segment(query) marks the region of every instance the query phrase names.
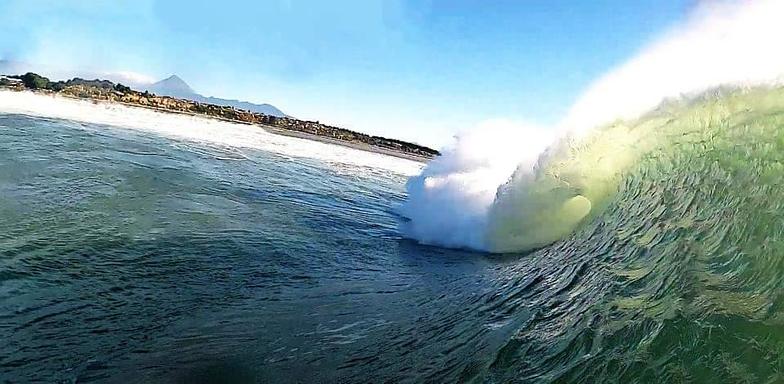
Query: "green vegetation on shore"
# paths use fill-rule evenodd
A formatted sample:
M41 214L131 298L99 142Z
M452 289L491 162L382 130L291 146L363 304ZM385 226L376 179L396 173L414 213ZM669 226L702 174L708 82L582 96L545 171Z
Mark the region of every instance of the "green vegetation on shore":
M369 135L323 124L319 122L307 121L286 117L280 117L257 113L226 106L221 106L165 96L160 96L147 92L136 91L125 85L113 83L107 80L87 80L79 78L53 82L47 78L34 73L30 72L23 75L8 76L0 79L0 87L16 90L29 90L41 92L52 92L71 97L114 102L166 111L167 112L197 114L241 123L265 125L283 130L308 134L327 138L352 144L363 144L372 147L421 158L430 158L440 155L438 151L424 146L399 140Z

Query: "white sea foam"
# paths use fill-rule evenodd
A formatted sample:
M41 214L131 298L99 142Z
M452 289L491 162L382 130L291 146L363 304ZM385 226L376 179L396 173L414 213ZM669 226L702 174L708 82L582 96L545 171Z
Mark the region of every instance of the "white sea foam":
M93 102L25 92L0 91L0 113L17 113L115 126L153 133L176 139L241 148L257 149L291 157L311 158L343 168L347 166L372 168L385 170L403 175L415 175L421 170L422 164L418 162L322 142L273 134L256 126L238 124L200 117L158 112L147 109L130 107L112 103Z
M428 164L419 175L410 179L407 185L409 197L400 210L411 220L402 227L407 236L429 244L494 251L526 250L554 241L573 229L593 208L589 198L565 189L550 193L548 188L536 188L535 165L545 159L539 156L550 146L545 132L550 132L557 143L566 143L567 138L583 138L592 128L619 118L633 118L657 106L663 99L696 93L720 85L750 85L779 82L784 71L784 51L777 48L780 36L784 36L784 0L706 2L699 5L685 23L676 27L632 59L599 79L582 95L559 124L549 128L513 127L505 123L500 125L502 132L494 132L494 123L479 127L474 133L459 136L455 144L443 151L444 155ZM602 169L597 178L606 178L613 170ZM580 172L588 172L582 179L590 179L591 168L586 166ZM603 164L625 164L627 159Z
M495 198L497 187L505 182L518 166L533 167L539 153L552 141L545 129L530 124L505 120L491 120L480 124L476 129L459 136L454 145L442 151L442 155L430 162L420 175L412 178L407 182L408 199L401 208L401 213L411 219L404 228L407 235L423 243L453 247L485 248L484 229L487 225L487 213Z

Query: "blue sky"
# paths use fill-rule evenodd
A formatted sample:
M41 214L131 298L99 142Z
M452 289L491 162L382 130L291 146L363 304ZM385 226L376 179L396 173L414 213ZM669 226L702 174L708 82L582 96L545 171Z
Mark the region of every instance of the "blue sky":
M159 79L176 72L201 94L269 103L296 117L326 122L369 133L411 140L434 146L446 145L454 134L489 119L506 118L545 125L555 123L591 82L633 55L686 17L695 0L495 1L466 0L314 1L273 0L267 1L94 0L86 1L3 0L0 4L0 58L30 62L63 69L113 72L130 71Z

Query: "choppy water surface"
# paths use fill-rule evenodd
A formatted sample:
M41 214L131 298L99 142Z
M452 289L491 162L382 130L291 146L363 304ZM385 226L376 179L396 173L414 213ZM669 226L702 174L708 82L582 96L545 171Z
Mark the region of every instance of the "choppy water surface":
M580 181L601 203L575 231L556 243L527 254L490 255L422 246L401 237L396 207L403 202L405 177L389 171L303 159L291 159L251 148L221 147L104 126L17 115L0 115L0 341L0 378L13 382L506 382L539 383L783 382L784 320L782 265L784 180L783 90L734 94L666 109L638 122L607 128L559 164L563 180ZM589 172L612 152L601 152L611 136L628 154L617 172ZM567 172L571 162L579 162L578 172Z
M401 201L404 177L389 172L279 157L265 152L212 147L102 126L5 114L0 117L0 335L0 378L16 381L116 381L189 382L198 377L226 377L241 381L365 381L371 378L396 380L449 379L466 367L488 359L503 340L503 323L485 322L494 310L485 302L499 278L497 265L473 254L419 246L399 237L393 206Z

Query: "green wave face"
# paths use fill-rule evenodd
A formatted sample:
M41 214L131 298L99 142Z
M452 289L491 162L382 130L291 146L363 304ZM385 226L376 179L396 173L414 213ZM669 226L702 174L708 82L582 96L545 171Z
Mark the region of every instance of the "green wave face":
M517 172L507 184L502 187L490 212L488 236L487 242L491 250L498 252L523 251L541 247L557 241L572 232L581 222L601 211L611 196L615 194L623 176L640 158L640 147L652 148L657 141L657 137L648 136L640 129L618 124L600 130L591 136L583 139L567 138L558 143L545 154L533 174Z
M536 248L563 239L530 255L532 266L551 277L540 283L556 293L528 304L537 315L501 350L492 368L500 380L575 382L784 382L784 158L784 89L757 88L744 90L715 90L690 101L672 102L636 121L616 123L598 130L582 140L565 142L546 159L533 176L512 181L499 195L489 240L495 249L503 251ZM533 212L520 221L520 212ZM513 191L511 185L527 183Z

